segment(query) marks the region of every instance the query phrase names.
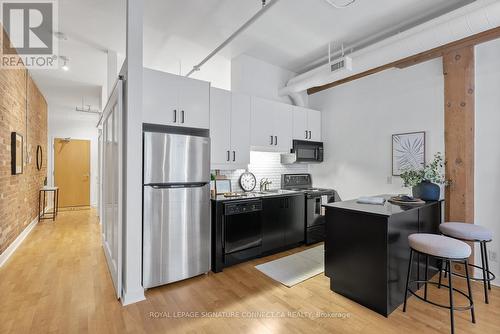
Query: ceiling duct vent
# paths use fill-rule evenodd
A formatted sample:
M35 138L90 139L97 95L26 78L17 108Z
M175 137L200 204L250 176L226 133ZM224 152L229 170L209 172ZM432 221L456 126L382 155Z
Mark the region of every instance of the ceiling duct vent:
M343 70L352 71L352 58L351 58L347 56L332 62L331 61L330 68L331 72L337 72Z

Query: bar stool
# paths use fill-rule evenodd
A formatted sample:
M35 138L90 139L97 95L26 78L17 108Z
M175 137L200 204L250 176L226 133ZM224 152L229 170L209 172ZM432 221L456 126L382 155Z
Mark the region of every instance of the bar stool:
M486 304L489 304L488 294L488 290L491 290L491 281L495 279L495 275L489 270L489 264L486 245L487 243L492 241L493 233L485 227L479 225L465 223L451 222L439 225L440 231L443 235L456 239L469 242L480 242L481 258L482 266L478 266L470 263L469 266L482 270L482 278L471 277L470 279L478 281L483 281L485 301ZM464 278L463 274L455 273L451 274ZM446 267L445 274L449 271ZM441 270L440 272L440 278L441 276Z
M407 275L403 312L406 312L408 292L421 300L436 306L448 309L450 310L451 333L454 334L454 310L470 310L471 313L472 323L475 323L474 307L471 288L468 271L468 258L471 253L471 249L469 245L459 240L440 235L432 234L418 233L416 234L411 234L408 238L410 249L410 257ZM428 270L429 256L445 261L451 269L451 262L459 262L465 265L468 295L452 286L452 274L448 275L449 281L448 285L441 284L449 289L449 306L436 303L427 299L427 285L430 284L438 285L438 283L429 281L428 276ZM425 280L410 280L412 270L413 258L414 253L422 254L426 257L425 276ZM469 301L469 306L455 306L453 299L453 291L457 292L466 297ZM408 285L412 283L424 283L424 297L417 295Z

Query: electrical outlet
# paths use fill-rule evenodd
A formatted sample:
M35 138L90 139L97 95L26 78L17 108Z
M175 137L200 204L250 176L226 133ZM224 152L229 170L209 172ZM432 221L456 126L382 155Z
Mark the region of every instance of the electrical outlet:
M392 176L388 176L387 179L387 184L392 184L393 183L393 179Z
M498 262L497 253L495 251L489 250L488 251L488 256L489 260L494 262Z

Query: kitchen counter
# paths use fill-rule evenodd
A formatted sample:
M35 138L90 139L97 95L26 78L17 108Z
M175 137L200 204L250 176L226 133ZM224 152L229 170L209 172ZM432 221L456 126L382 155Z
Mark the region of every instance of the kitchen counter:
M325 270L325 275L330 278L330 289L385 316L387 316L403 303L404 299L406 273L408 266L410 249L408 243L408 236L413 233L439 233L439 225L442 219L442 202L438 201L412 206L400 206L387 202L383 205L359 204L354 200L323 205L326 211ZM414 280L418 277L423 280L425 263L423 256L415 255L413 265ZM429 272L431 278L437 271L438 262L434 259L429 261ZM382 197L389 198L388 194Z
M376 197L382 197L386 199L385 205L367 204L357 203L357 200L353 200L330 203L324 205L325 208L334 208L340 210L350 211L355 212L361 212L366 214L370 214L388 217L390 216L408 211L417 210L422 207L434 204L436 202L427 202L426 204L416 205L406 205L408 206L393 204L388 201L393 195L379 195Z
M217 195L216 197L212 197L211 200L217 202L233 201L238 200L254 199L258 198L279 197L288 196L292 195L301 194L303 193L300 191L284 190L273 190L262 192L257 191L244 193L243 192L244 196L232 197L226 197L223 195Z

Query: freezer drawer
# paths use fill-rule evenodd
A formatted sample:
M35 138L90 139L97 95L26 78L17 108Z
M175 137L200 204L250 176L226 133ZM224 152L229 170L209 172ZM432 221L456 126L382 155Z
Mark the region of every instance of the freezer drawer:
M210 178L210 138L194 135L190 135L190 129L174 129L179 133L144 132L144 184L178 184L198 182L209 182ZM192 130L199 132L201 130Z
M144 215L143 238L143 284L145 288L157 286L189 278L210 271L210 195L209 184L203 186L183 188L157 188L149 186L144 186Z

